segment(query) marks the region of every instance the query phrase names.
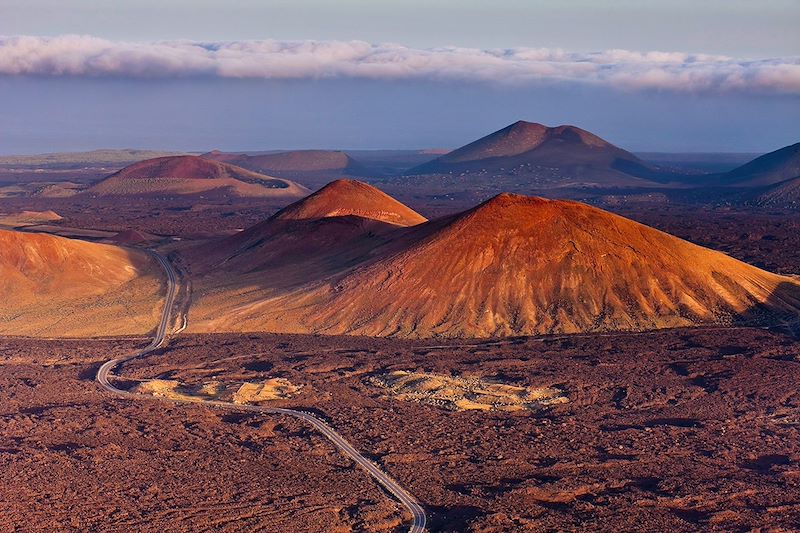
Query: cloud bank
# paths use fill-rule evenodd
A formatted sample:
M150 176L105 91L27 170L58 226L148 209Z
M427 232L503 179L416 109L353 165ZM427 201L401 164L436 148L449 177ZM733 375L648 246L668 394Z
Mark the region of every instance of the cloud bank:
M112 41L90 36L67 35L55 37L0 36L0 75L11 76L25 75L38 76L157 78L202 77L253 79L295 79L354 78L382 80L420 79L486 83L533 84L577 83L598 85L624 90L659 90L675 92L744 92L799 95L800 91L800 57L745 59L717 55L609 50L590 53L571 53L559 49L533 48L481 49L450 47L418 49L395 44L372 44L360 41L280 41L274 40L209 42L187 41L131 42Z

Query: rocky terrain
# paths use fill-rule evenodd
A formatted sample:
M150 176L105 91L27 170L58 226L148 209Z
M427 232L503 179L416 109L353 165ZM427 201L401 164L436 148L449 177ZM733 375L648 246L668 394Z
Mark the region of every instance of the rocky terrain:
M163 377L191 385L210 380L258 382L277 375L302 388L292 398L270 402L315 411L408 488L425 505L433 532L523 530L740 530L793 528L800 518L800 430L796 341L782 334L756 329L727 328L676 330L631 334L453 342L282 335L179 335L170 348L124 366L119 373L130 381ZM395 504L326 442L298 422L278 416L243 415L193 406L119 400L101 392L92 379L101 360L133 349L134 342L5 340L0 341L0 462L7 479L0 489L0 512L17 528L84 529L116 526L154 532L180 523L191 529L213 528L235 531L256 527L300 531L358 530L400 531L403 518ZM370 383L370 376L402 370L441 375L469 375L522 387L558 387L571 401L531 411L451 411L438 406L392 398Z

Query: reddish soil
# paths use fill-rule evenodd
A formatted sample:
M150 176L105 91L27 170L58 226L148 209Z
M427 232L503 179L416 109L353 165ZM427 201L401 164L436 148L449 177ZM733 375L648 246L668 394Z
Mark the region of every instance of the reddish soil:
M0 343L0 469L4 477L0 489L0 521L5 531L127 531L159 532L180 529L196 531L300 531L363 530L374 525L376 530L394 531L403 518L400 509L359 470L355 468L324 439L294 419L283 417L251 417L193 406L176 406L156 401L126 402L101 391L93 377L102 359L128 353L143 342L33 341L3 339Z
M303 386L300 396L274 403L314 410L409 489L427 509L432 531L585 530L603 531L792 528L800 521L800 378L797 341L777 333L753 329L697 330L603 336L572 336L460 344L356 338L265 335L213 335L177 337L171 347L122 368L125 378L162 377L196 383L211 379L240 381L282 377ZM0 514L18 529L93 529L117 526L146 531L173 529L179 522L189 529L328 531L335 525L362 530L400 530L398 508L361 473L318 436L295 421L274 416L239 415L193 406L119 400L102 393L92 380L99 362L132 349L132 342L0 341L0 462L6 475L0 490ZM429 405L389 399L367 379L374 371L419 370L441 374L472 375L525 386L558 386L566 392L570 403L522 412L452 412Z

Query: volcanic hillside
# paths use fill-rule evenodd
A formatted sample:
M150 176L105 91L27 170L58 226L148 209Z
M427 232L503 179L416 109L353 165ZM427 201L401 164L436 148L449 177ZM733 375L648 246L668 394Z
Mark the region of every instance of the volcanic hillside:
M741 186L762 186L775 184L800 176L800 142L761 156L729 172L719 176L719 181L723 184Z
M126 167L87 189L86 194L105 196L208 195L243 197L262 197L296 199L306 195L311 191L292 181L267 176L232 165L195 156L172 156L145 160Z
M772 274L618 216L578 203L503 194L463 214L422 224L394 234L353 267L299 287L281 287L262 274L262 285L228 283L227 287L207 286L199 292L191 322L196 331L261 331L415 337L448 336L478 337L616 330L637 330L754 320L796 314L800 308L800 287L789 279Z
M782 208L797 209L800 205L800 175L796 178L791 179L763 188L757 190L750 202L763 207Z
M264 277L261 273L268 270L272 281L300 282L341 271L362 261L378 246L386 243L403 228L423 223L426 219L411 209L370 185L355 180L336 180L308 197L286 207L267 220L235 235L185 251L197 273L223 274L226 278L231 273Z
M447 174L534 175L540 177L538 185L565 186L653 186L652 182L647 180L667 181L671 176L650 166L632 154L613 145L591 133L573 126L548 127L541 124L519 121L509 126L406 172L410 175L433 174Z
M157 324L161 306L161 273L157 264L143 252L48 235L0 230L0 334L42 336L87 336L121 334L145 334Z
M323 150L297 150L283 152L253 155L215 151L204 154L203 157L236 165L253 171L277 174L297 174L315 172L335 171L344 174L361 175L364 171L363 166L343 151Z
M372 219L402 226L413 226L427 221L423 216L374 187L362 182L354 180L337 180L330 183L312 195L287 207L275 215L275 219L281 220L298 219L311 219L349 215Z

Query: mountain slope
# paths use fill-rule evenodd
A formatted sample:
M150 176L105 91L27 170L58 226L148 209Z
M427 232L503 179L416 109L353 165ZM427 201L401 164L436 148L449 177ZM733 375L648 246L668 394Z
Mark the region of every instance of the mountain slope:
M613 145L591 133L573 126L548 127L541 124L519 121L504 128L406 172L410 175L454 173L462 173L500 175L537 175L543 185L573 186L578 185L615 186L653 185L646 180L665 180L670 176L650 166L632 154Z
M147 333L157 323L160 309L161 275L156 264L143 252L48 235L0 230L0 333L17 335L84 336Z
M639 330L718 323L797 313L800 308L800 288L796 283L626 219L582 204L503 194L463 214L409 228L394 235L351 268L299 287L284 288L268 283L259 289L251 285L227 301L219 290L201 297L194 313L195 330L259 330L284 332L416 337L447 336L479 337L610 330Z
M728 185L747 186L764 186L779 183L800 176L800 142L761 156L719 177L720 182Z
M783 181L767 187L758 189L756 194L751 195L750 202L763 207L782 208L795 208L800 207L800 175L798 177Z
M353 180L336 180L313 194L288 206L265 221L236 234L184 252L192 261L195 271L205 274L224 271L226 276L232 272L257 277L267 270L273 282L280 279L288 283L298 283L341 271L358 263L368 257L374 249L390 240L390 236L406 227L426 222L424 217L372 186Z
M291 181L267 176L225 163L209 160L196 156L171 156L146 160L131 165L111 175L88 189L85 193L97 196L135 196L208 194L226 196L249 197L300 198L311 192L304 187Z

